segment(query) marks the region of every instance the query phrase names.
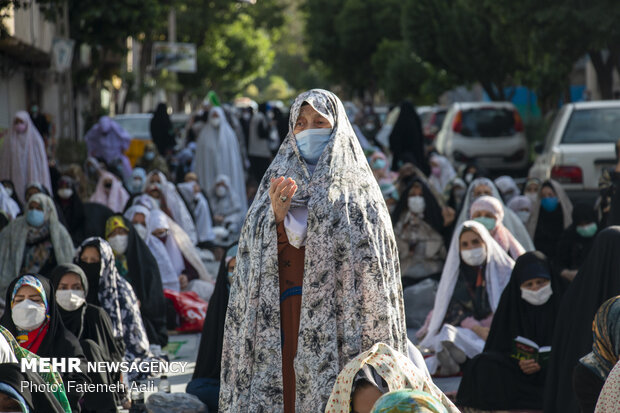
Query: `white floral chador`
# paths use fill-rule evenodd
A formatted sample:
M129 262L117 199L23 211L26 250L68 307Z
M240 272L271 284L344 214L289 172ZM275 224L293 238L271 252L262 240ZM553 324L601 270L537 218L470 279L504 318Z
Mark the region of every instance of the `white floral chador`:
M300 95L292 106L288 134L274 160L263 178L241 232L236 269L228 307L222 356L220 412L279 412L283 410L282 366L277 231L269 196L270 179L278 176L293 177L299 188L293 198L293 207L307 207L308 213L300 324L297 353L294 364L296 379L296 410L302 412L318 412L324 409L337 376L346 363L378 342L384 342L399 351L406 352L406 332L397 248L387 207L340 100L329 91L311 90ZM332 135L312 174L300 156L292 130L304 101L309 104L333 124Z

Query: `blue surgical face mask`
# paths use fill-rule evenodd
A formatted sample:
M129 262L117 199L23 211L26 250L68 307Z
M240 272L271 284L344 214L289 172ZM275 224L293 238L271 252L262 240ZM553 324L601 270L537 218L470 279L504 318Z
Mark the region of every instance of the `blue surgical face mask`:
M44 223L44 213L41 211L36 209L32 209L27 212L26 216L26 220L29 225L35 227L41 227Z
M542 198L541 201L541 205L544 210L548 212L552 212L556 210L559 204L559 201L557 197L548 197L546 198Z
M492 218L486 217L481 216L481 217L474 218L473 220L480 223L481 224L490 232L495 228L496 224L496 219Z
M316 165L322 153L329 141L333 129L319 128L321 129L307 129L295 135L297 145L301 155L308 164Z
M380 170L384 169L386 165L386 161L385 160L381 158L377 158L373 163L372 168L374 170Z

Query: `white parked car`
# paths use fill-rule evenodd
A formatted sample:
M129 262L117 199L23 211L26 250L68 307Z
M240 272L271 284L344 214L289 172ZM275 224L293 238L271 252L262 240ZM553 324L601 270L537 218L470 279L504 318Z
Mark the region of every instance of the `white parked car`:
M556 116L547 136L541 152L529 172L530 176L545 179L551 178L562 183L565 189L569 191L598 190L598 181L603 168L612 167L616 164L615 143L620 137L620 101L597 101L589 102L570 103L563 106Z
M526 168L528 160L527 143L521 118L515 106L509 102L465 102L452 104L436 137L436 147L439 152L447 157L455 164L463 164L474 161L481 167L492 170L521 170Z

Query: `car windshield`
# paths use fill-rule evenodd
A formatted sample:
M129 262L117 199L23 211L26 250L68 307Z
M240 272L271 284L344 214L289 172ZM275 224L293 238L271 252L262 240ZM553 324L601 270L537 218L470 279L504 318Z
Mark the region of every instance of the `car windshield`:
M513 111L505 108L480 108L476 109L464 110L462 113L462 128L460 134L466 137L484 137L482 138L511 136L515 134L514 123L515 123Z
M566 128L561 142L567 144L592 143L615 143L620 137L620 107L616 108L600 108L576 110L572 114Z
M115 121L122 127L133 137L150 137L150 118L146 117L140 117L138 118L114 118L114 122Z

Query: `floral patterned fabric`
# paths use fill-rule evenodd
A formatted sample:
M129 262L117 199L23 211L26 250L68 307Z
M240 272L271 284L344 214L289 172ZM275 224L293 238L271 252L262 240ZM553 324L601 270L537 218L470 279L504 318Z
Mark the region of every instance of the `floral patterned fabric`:
M398 390L384 395L376 402L371 413L447 413L446 409L441 402L431 395L425 392L417 390Z
M595 413L614 413L618 411L618 406L620 406L620 362L618 362L609 374L602 389L597 402L595 410Z
M425 374L422 370L418 369L407 357L383 343L377 343L370 349L349 362L340 373L332 391L325 413L349 413L351 409L351 394L353 379L364 365L372 366L387 384L390 392L403 389L421 390L440 400L445 409L441 411L459 412L457 408Z
M303 294L295 369L296 375L296 411L319 412L326 406L330 391L342 367L350 360L379 342L384 342L402 352L406 351L406 333L398 254L389 214L381 193L347 117L341 101L332 93L324 90L311 90L300 95L292 106L288 134L274 160L264 176L241 233L235 276L231 290L226 322L222 359L220 412L283 412L282 359L280 321L280 304L276 224L269 197L270 179L281 176L293 177L299 188L292 200L292 208L306 206L308 210L303 286ZM333 124L332 136L311 176L300 155L292 129L305 101Z

